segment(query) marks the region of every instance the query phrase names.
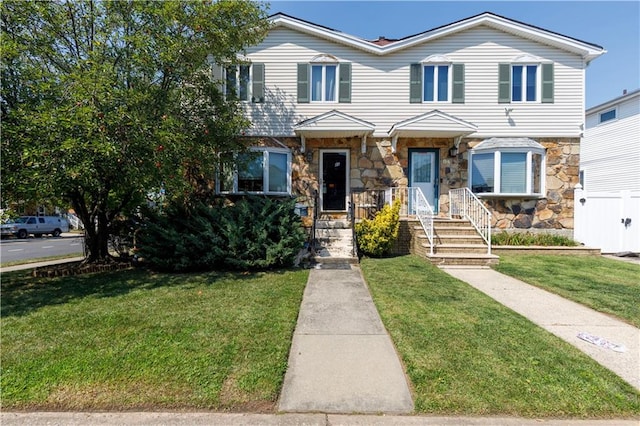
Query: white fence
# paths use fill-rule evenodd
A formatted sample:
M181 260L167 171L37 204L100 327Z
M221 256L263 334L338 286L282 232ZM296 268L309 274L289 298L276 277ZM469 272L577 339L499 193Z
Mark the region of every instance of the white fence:
M574 231L574 239L590 247L600 248L603 253L633 252L640 253L640 191L590 192L576 189L574 193L575 198Z

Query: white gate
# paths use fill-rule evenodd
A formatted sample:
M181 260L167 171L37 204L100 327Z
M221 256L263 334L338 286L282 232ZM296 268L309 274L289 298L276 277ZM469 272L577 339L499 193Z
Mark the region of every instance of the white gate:
M591 192L576 189L574 193L575 199L574 238L589 247L600 248L603 253L635 252L640 254L640 191Z

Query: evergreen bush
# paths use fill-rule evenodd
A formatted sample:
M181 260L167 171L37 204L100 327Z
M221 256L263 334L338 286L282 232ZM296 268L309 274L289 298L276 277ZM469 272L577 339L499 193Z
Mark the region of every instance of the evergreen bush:
M396 200L392 205L385 205L382 210L378 212L372 220L364 219L355 225L355 230L357 238L358 248L362 254L373 257L380 257L388 254L398 236L399 228L399 223L400 201Z
M162 212L157 211L149 213L139 237L139 254L150 268L161 271L176 272L201 271L221 269L232 269L247 270L291 266L305 239L300 219L294 212L295 199L274 199L255 196L247 196L234 203L221 202L212 206L201 204L188 207L182 204L171 204Z

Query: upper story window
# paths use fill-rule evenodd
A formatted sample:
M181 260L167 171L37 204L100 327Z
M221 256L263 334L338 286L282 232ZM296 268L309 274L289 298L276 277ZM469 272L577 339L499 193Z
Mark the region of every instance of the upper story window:
M469 172L470 180L469 185L473 193L488 195L533 196L542 196L544 189L544 177L545 151L543 147L533 140L527 139L505 139L493 138L483 142L470 151Z
M614 120L617 118L617 112L615 108L614 109L608 110L603 112L599 114L599 123L603 123L607 121Z
M311 65L311 101L314 102L322 101L329 102L336 102L337 74L338 65L325 64L327 65Z
M421 63L410 65L410 103L437 102L464 103L464 92L465 86L464 64L452 64L446 57L439 55L434 55Z
M530 103L554 103L554 65L551 63L533 63L526 60L537 59L527 55L520 58L516 58L513 63L505 63L499 64L498 71L498 81L499 79L498 91L499 103L513 103L517 102Z
M229 98L235 98L241 101L260 103L264 102L264 73L265 69L264 64L260 63L233 65L225 67L225 95Z
M232 162L226 162L234 166L222 166L218 174L217 189L219 193L246 193L276 195L289 195L291 191L291 154L288 149L278 148L253 148L248 152L237 155Z
M519 102L523 101L530 102L535 102L538 98L538 65L512 65L512 78L511 89L512 93L511 98L512 102Z
M297 97L298 103L321 102L328 102L351 103L351 64L338 61L334 56L322 54L315 57L308 63L299 63L297 66Z

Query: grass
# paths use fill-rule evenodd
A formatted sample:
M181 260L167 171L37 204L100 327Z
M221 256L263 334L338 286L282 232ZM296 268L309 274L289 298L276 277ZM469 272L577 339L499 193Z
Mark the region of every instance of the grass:
M500 262L495 269L503 273L590 307L601 312L613 315L635 326L640 328L640 266L602 257L582 256L524 255L502 255Z
M384 324L395 342L413 386L416 412L438 415L500 415L538 417L615 418L638 416L640 412L640 394L624 381L573 347L464 283L414 256L382 259L363 259L361 266Z
M1 380L3 409L28 410L71 410L202 409L263 412L272 411L283 381L290 344L308 272L303 270L245 274L219 273L181 275L153 274L140 270L53 279L36 279L21 271L2 274L1 324L2 328Z

